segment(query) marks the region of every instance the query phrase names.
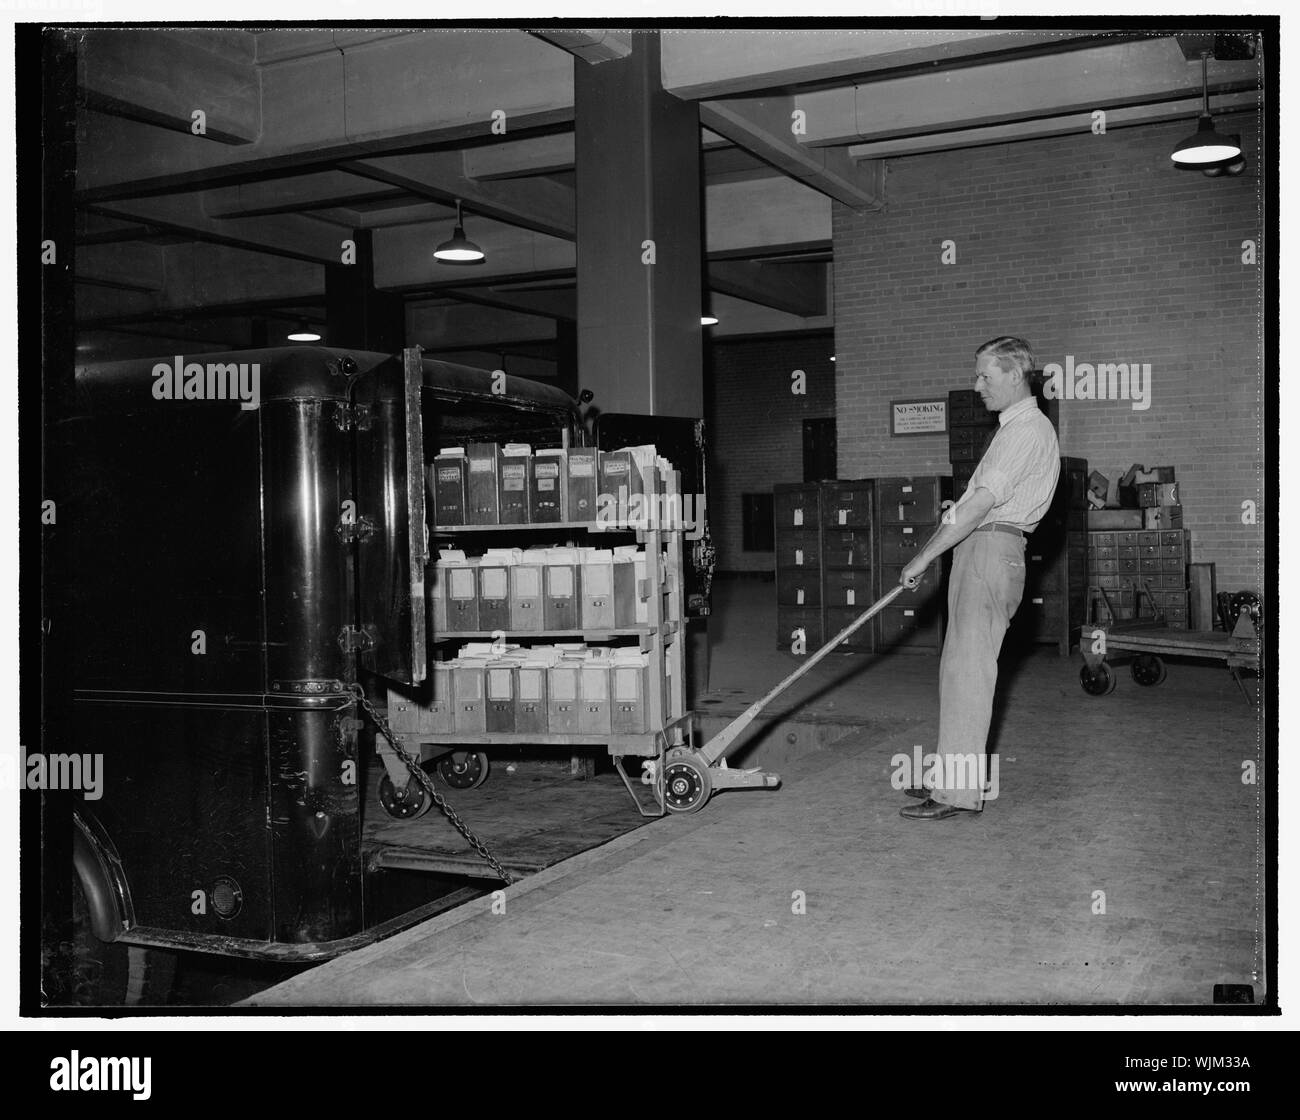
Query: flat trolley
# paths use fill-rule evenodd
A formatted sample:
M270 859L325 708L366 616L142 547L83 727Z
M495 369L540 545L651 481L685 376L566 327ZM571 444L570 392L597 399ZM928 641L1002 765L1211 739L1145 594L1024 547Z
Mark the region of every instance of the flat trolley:
M1131 657L1131 675L1139 686L1152 687L1161 683L1168 675L1163 658L1174 656L1223 661L1249 705L1255 702L1241 679L1240 672L1244 668L1259 673L1261 661L1261 642L1249 617L1243 611L1232 633L1221 631L1190 631L1169 627L1160 608L1144 584L1143 590L1152 606L1154 618L1130 622L1099 624L1085 627L1080 644L1085 663L1080 672L1080 684L1087 694L1100 697L1114 692L1118 676L1106 662ZM1114 613L1103 588L1101 593L1113 621Z

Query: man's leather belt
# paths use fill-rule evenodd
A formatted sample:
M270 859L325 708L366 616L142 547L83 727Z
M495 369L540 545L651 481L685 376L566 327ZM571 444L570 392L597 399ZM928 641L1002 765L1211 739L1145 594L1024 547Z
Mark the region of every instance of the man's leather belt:
M995 522L985 524L977 527L976 532L985 531L997 531L1012 534L1021 537L1025 536L1023 532L1019 527L1007 523Z

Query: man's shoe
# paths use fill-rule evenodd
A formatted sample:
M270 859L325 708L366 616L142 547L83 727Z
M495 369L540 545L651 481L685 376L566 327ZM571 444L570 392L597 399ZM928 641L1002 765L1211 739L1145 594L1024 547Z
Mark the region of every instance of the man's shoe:
M931 797L917 805L907 805L900 809L900 814L903 818L925 820L938 820L964 814L968 815L977 814L977 810L964 809L935 801Z

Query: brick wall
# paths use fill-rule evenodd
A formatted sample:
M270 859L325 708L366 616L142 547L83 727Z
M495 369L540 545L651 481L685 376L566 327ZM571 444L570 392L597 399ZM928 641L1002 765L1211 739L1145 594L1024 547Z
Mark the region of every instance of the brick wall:
M1167 153L1195 124L1191 121L889 160L885 212L860 214L838 204L833 212L839 476L949 472L945 436L889 437L888 401L970 386L976 345L998 334L1019 334L1031 341L1040 365L1049 362L1140 362L1152 365L1151 406L1136 412L1129 401L1061 401L1061 448L1109 476L1135 463L1176 466L1194 561L1214 561L1220 589L1262 588L1263 527L1242 525L1242 501L1263 502L1261 268L1241 264L1242 241L1262 236L1258 136L1252 120L1237 114L1218 123L1222 132L1239 132L1250 163L1244 176L1215 178L1173 170ZM941 264L941 241L955 241L956 264Z
M769 491L776 482L803 481L802 420L835 415L835 381L832 339L824 335L714 343L708 350L707 419L711 435L709 467L710 530L718 553L718 571L773 571L773 552L747 552L742 549L742 493ZM801 369L807 374L803 396L792 393L792 373Z

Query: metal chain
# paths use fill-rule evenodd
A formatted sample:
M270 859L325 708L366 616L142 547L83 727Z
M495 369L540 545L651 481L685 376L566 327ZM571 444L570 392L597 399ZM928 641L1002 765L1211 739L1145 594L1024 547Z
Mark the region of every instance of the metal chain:
M353 683L349 687L360 705L367 713L398 756L406 765L412 775L452 825L506 885L511 885L515 880L489 848L472 832L455 810L436 790L430 777L424 770L417 759L405 750L384 717L379 714L359 683Z

